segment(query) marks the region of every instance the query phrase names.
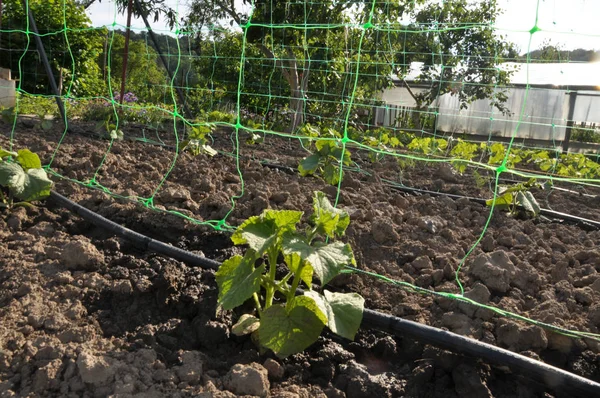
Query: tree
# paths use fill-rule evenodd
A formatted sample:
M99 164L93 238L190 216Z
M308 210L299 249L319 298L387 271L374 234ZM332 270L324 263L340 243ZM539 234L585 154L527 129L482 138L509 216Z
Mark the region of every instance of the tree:
M62 86L65 90L70 89L72 93L80 96L96 94L101 90L102 84L99 67L97 61L102 51L102 30L90 30L90 21L82 7L75 4L73 0L29 0L28 4L34 15L38 29L56 80L64 80ZM26 34L28 24L22 0L4 0L2 27L7 31L1 35L0 66L10 69L21 81L21 88L30 93L51 94L47 77L42 65L33 37Z
M412 62L423 62L420 79L434 82L426 93L413 93L419 109L429 106L435 97L448 92L459 96L463 106L479 98L490 98L495 105L505 111L502 104L506 97L494 87L508 83L509 72L498 70L496 66L509 52L511 46L490 27L500 11L495 0L486 0L476 3L466 0L427 3L423 0L379 1L375 3L346 0L322 0L318 2L254 0L250 9L250 0L243 0L241 9L238 2L226 0L193 0L187 23L198 35L198 41L215 40L211 35L228 25L240 27L245 33L246 47L260 49L265 64L269 63L280 72L287 86L291 118L289 130L293 131L304 122L308 109L337 112L338 118L350 115L361 106L368 106L376 95L391 84L392 72L405 78ZM449 26L454 29L435 30L433 26ZM410 20L409 26L400 25L400 20ZM355 104L354 109L347 109L350 102Z
M158 54L154 49L141 40L132 40L129 45L128 60L128 65L126 79L126 84L127 90L133 92L142 102L151 102L155 103L164 100L164 89L160 90L168 83L168 78L165 70L158 65ZM122 32L110 33L109 46L110 57L109 68L113 88L119 87L121 80L124 55L124 50L125 38Z
M544 63L553 62L596 62L600 57L600 51L596 51L587 49L579 48L571 51L565 50L563 45L560 43L555 44L549 39L544 40L539 48L528 53L522 55L518 58L518 62Z
M430 89L419 93L409 90L417 105L417 112L429 106L442 94L458 95L461 109L467 108L471 102L481 99L489 99L492 105L504 114L511 112L504 104L507 98L506 86L510 84L511 71L500 69L498 65L508 59L515 58L517 53L513 44L506 41L505 37L496 35L493 26L497 17L501 13L496 0L484 0L474 3L469 0L456 0L441 2L432 2L414 10L410 18L411 22L407 28L409 33L395 33L397 40L402 36L405 43L404 52L396 53L396 64L401 66L394 71L401 77L406 76L408 66L414 62L422 62L418 80L430 83ZM415 127L420 128L417 119Z
M140 12L148 16L154 16L154 22L158 21L161 15L165 17L168 24L171 29L174 27L176 20L176 13L172 8L167 5L167 0L132 0L132 15L137 17L141 16ZM127 12L129 0L114 0L118 10L121 14L126 14ZM87 9L95 2L101 3L102 0L75 0L77 4ZM139 3L140 9L137 8L135 2Z

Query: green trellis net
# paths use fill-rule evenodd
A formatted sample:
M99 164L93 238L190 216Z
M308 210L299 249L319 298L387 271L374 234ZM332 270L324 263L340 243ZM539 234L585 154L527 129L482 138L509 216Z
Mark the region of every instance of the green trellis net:
M581 24L572 28L561 21L561 3L531 1L518 5L529 11L515 12L516 2L495 0L297 1L238 1L196 0L190 2L133 0L134 19L127 56L124 19L128 2L104 3L112 15L109 24L92 24L84 7L95 2L67 0L3 0L0 33L0 67L11 71L16 80L16 104L3 103L3 115L10 123L9 150L20 129L16 116L32 114L47 121L49 114L61 119L54 101L58 97L66 107L66 125L45 166L50 175L140 203L151 210L168 212L222 231L234 229L228 222L238 199L246 195L240 155L246 142L281 139L297 147L301 174L315 174L337 188L336 205L346 173L371 173L367 164L393 158L402 168L450 166L459 178L479 178L490 186L490 207L480 234L463 257L455 274L460 294L433 291L350 266L346 271L362 273L420 293L466 302L573 337L599 339L597 334L568 330L465 298L460 269L485 236L495 208L509 200L502 188L506 178L524 181L533 178L546 188L586 192L600 183L598 117L600 64L586 63L598 53L566 50L560 40L588 45L600 35ZM214 220L199 220L185 212L164 209L154 198L164 188L184 149L210 155L211 136L231 137L232 149L218 152L235 163L240 180L239 191L231 196L231 208L224 217ZM101 171L123 130L126 139L169 148L173 154L166 172L157 179L150 195L121 196L104 184ZM62 174L56 165L65 139L73 132L71 126L83 123L96 137L109 139L104 156L95 160L86 177L76 179ZM35 36L41 38L59 93L52 92ZM513 203L529 205L525 189L509 197ZM521 19L502 25L503 7ZM392 187L405 187L402 176L382 181ZM594 14L585 3L572 15ZM30 9L37 23L37 35L25 12ZM121 78L125 60L128 64L125 83Z

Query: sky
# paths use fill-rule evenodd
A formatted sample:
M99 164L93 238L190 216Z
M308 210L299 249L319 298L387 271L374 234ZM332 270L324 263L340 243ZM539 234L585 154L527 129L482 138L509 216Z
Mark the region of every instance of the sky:
M500 7L506 11L498 19L496 26L498 33L504 35L518 46L521 54L537 48L546 40L550 40L554 44L561 44L565 50L572 50L578 48L600 50L600 23L597 22L600 15L600 0L498 0ZM89 8L87 12L95 26L111 26L115 22L121 26L126 26L126 16L117 13L114 1L108 0L102 0L101 4L97 2ZM189 0L167 0L168 5L177 10L183 15L188 11L186 5ZM168 33L169 29L163 20L155 23L151 21L153 30L159 33ZM134 30L145 30L142 19L131 22ZM529 31L536 25L536 14L538 31L532 35Z

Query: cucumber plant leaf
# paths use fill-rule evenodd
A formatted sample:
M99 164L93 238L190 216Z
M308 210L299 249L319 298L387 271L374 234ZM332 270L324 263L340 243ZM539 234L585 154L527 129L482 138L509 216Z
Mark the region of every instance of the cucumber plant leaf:
M28 149L22 149L18 151L18 155L16 161L20 164L22 168L26 171L30 169L37 169L42 168L41 160L38 155L32 152Z
M298 296L293 298L285 305L280 304L274 305L265 310L262 314L258 331L259 340L261 345L272 350L278 357L283 358L295 353L302 351L312 344L319 336L323 328L327 323L327 318L313 299L307 296Z
M16 152L8 151L1 148L0 149L0 160L6 157L17 157L18 155L18 153Z
M294 229L296 224L302 217L302 212L288 210L280 211L267 210L260 216L255 216L251 217L242 223L233 234L231 238L234 244L247 244L260 255L264 253L270 248L277 243L277 238L285 232L289 231Z
M219 288L218 302L221 307L226 310L232 309L241 305L255 293L259 291L261 274L264 272L265 266L264 264L255 269L253 264L256 257L249 255L244 257L237 255L222 263L215 275L216 280Z
M305 295L312 298L327 317L327 327L333 332L348 339L353 340L360 326L364 307L364 298L356 293L334 293L324 289L323 295L313 291L306 291Z
M284 260L290 271L297 275L299 271L300 279L308 286L306 287L311 288L312 284L313 273L313 269L310 265L303 261L301 257L296 253L292 253L284 256Z
M249 314L243 314L239 319L237 323L232 327L232 333L236 335L236 336L240 336L253 333L259 328L260 324L260 320L254 316Z
M5 162L0 164L0 185L7 187L13 196L23 201L28 202L44 199L50 195L50 191L53 183L47 176L46 172L40 168L33 168L26 171L18 164Z
M323 178L328 184L332 185L336 185L339 183L340 179L340 168L331 163L329 163L324 166L323 171Z
M311 220L317 229L318 233L325 235L331 238L343 235L350 222L350 217L346 211L333 207L327 198L325 194L321 192L317 192L315 195L313 207L314 211L311 217Z
M300 172L301 176L305 176L312 175L316 172L319 166L320 157L319 154L313 154L300 161L298 168L299 172Z
M296 235L287 235L283 241L283 251L285 255L295 254L299 255L301 259L311 265L316 275L323 284L327 283L340 272L345 265L350 264L355 264L355 260L349 245L341 242L335 242L328 244L321 242L314 242L311 246L303 237Z
M525 209L527 211L531 213L535 216L539 215L541 209L537 201L531 192L527 191L523 192L518 192L516 196L516 200L518 204L522 205Z
M514 200L514 196L511 192L507 192L503 194L496 196L495 200L495 204L493 199L486 200L486 205L490 207L493 205L496 207L501 208L505 208L513 204Z

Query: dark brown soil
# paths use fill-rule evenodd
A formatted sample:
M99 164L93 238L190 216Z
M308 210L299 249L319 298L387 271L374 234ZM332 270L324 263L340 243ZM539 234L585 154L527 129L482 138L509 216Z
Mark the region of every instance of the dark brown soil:
M354 343L326 334L306 352L281 361L268 354L260 355L249 339L232 336L228 330L239 313L215 313L217 292L213 273L142 251L49 202L34 209L19 208L0 214L0 396L162 397L258 395L280 397L393 397L550 397L552 392L499 368L411 340L369 330L361 331ZM297 142L271 137L259 146L239 145L239 174L235 158L219 154L213 158L183 154L174 163L174 152L168 148L130 141L115 142L108 152L110 142L69 133L58 147L62 132L50 133L18 125L14 135L15 148L27 147L40 154L45 163L52 161L51 168L70 180L94 181L118 195L147 198L154 194L153 205L158 209L173 210L200 221L225 219L230 227L266 208L310 210L314 190L323 190L334 201L338 191L319 180L260 165L263 160L295 168L305 153ZM489 199L492 194L488 187L478 188L472 177L456 175L446 165L422 164L402 171L392 158L376 164L360 161L364 154L352 153L361 171L346 173L337 203L351 214L352 221L345 239L352 245L360 268L437 291L459 293L454 271L483 232L490 210L465 199L407 195L390 189L382 180L400 181L407 186ZM468 298L568 329L600 333L600 232L573 225L494 213L482 240L468 257L458 275ZM533 357L600 382L599 344L591 339L574 339L450 300L416 294L365 275L342 275L332 282L333 288L360 292L370 308L458 333ZM147 235L220 261L242 250L231 245L229 233L162 212L55 177L57 192L116 222ZM534 193L544 207L599 221L599 198L560 191ZM215 148L236 153L228 132L215 134ZM0 146L8 146L9 127L3 124ZM588 194L598 194L600 190L585 188ZM161 179L174 166L163 185Z

